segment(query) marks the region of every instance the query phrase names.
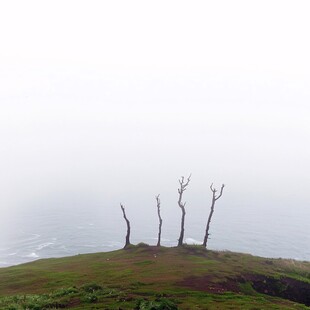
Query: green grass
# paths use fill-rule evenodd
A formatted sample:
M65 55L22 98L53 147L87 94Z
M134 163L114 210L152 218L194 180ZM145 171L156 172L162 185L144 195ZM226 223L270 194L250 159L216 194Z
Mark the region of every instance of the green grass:
M200 246L186 246L179 248L151 247L143 244L126 249L105 253L87 254L55 259L44 259L21 265L0 269L0 309L57 309L61 308L82 309L166 309L176 307L182 309L310 309L304 305L282 298L259 293L253 288L250 280L245 277L249 276L262 275L278 279L286 277L309 283L310 263L291 260L262 258L240 253L207 251Z

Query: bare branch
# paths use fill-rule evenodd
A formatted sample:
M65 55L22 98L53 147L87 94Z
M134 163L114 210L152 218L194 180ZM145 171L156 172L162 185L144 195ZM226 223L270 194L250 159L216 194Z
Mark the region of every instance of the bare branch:
M217 200L222 196L223 192L223 190L225 186L223 183L221 187L220 193L216 198L215 200Z
M121 202L120 205L120 206L122 210L123 214L124 218L125 216L125 209L123 205L122 204Z
M191 173L187 179L186 183L184 184L184 188L186 188L187 187L189 183L191 178Z

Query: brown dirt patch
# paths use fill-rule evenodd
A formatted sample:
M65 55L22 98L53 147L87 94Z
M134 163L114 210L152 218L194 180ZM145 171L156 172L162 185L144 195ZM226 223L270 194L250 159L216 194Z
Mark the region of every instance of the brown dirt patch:
M203 291L211 293L223 293L229 291L233 292L240 293L239 283L238 280L234 279L226 279L226 281L222 282L214 282L214 281L211 276L206 275L206 276L199 277L195 276L188 277L181 281L177 283L177 285L200 291Z
M211 293L223 293L228 291L237 293L241 293L239 284L249 282L254 290L259 293L281 298L296 302L310 306L310 283L287 277L276 278L258 274L250 274L232 278L228 278L222 282L216 282L215 279L208 275L202 276L201 277L195 276L188 277L175 284L199 291L203 291Z
M310 283L287 277L275 278L262 275L257 275L251 274L244 277L245 280L250 282L255 290L260 293L283 298L310 306Z

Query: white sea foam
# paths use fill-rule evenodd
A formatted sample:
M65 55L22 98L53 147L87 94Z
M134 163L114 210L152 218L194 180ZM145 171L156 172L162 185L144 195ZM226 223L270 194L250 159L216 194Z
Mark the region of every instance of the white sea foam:
M22 257L33 258L37 258L40 256L38 255L34 252L33 252L29 254Z
M186 238L185 241L186 244L202 244L202 241L199 241L192 238Z
M37 250L42 250L42 249L54 244L53 242L45 242L47 243L43 243L37 246L36 249Z

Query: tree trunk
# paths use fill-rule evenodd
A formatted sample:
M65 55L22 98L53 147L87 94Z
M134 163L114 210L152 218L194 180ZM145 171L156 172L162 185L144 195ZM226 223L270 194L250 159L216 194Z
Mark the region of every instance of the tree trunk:
M184 234L185 230L184 225L185 227L185 216L186 214L184 206L180 206L182 212L181 223L181 227L180 236L178 240L178 246L182 246L183 244Z
M189 184L191 175L187 178L187 180L185 183L183 175L179 181L180 187L178 190L179 195L178 204L182 212L181 222L181 226L180 235L178 241L178 246L182 246L183 244L184 235L185 227L184 229L185 223L185 214L186 216L185 208L186 202L183 203L182 201L182 197L184 192Z
M209 230L212 216L213 216L215 201L214 197L213 196L212 201L211 208L207 223L204 239L203 244L204 247L207 247L207 243L209 236Z
M206 229L203 244L201 244L205 247L207 247L207 243L209 238L209 232L211 220L214 212L215 202L222 196L224 187L226 185L222 184L221 190L219 195L217 197L216 194L217 191L214 187L213 189L213 184L211 184L210 188L212 192L212 200L210 213L207 222Z
M161 246L161 239L162 223L163 221L162 220L160 212L160 201L159 196L160 195L156 196L157 206L157 210L159 221L159 227L158 238L157 247Z
M130 233L131 229L130 227L130 223L126 216L125 209L122 204L120 204L123 214L123 216L126 222L127 226L127 232L126 236L124 249L127 248L130 244Z

